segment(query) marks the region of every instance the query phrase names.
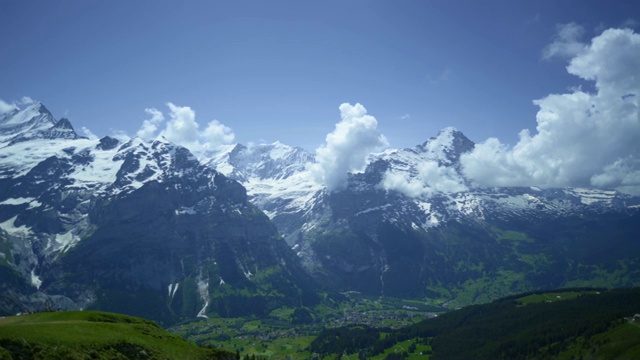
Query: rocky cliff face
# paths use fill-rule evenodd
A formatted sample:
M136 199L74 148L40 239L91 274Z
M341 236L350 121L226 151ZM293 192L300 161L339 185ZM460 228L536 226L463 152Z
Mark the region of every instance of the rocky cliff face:
M54 305L66 308L89 307L135 314L166 322L210 314L225 316L266 313L274 307L283 305L298 306L315 302L314 285L301 268L298 260L266 216L247 200L246 191L241 185L210 168L201 165L190 152L161 138L150 142L134 139L123 141L109 137L93 140L78 137L68 120L55 121L43 105L29 107L3 119L0 124L4 141L0 146L0 237L1 267L6 291L1 302L4 313L37 306L46 298L53 299Z

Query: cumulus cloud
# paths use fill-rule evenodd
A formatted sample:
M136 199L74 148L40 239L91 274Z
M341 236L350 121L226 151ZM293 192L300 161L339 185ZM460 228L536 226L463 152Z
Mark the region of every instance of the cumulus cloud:
M214 121L209 122L206 128L202 134L202 137L210 144L226 144L231 143L235 140L235 135L230 128L216 120L212 120Z
M169 109L169 119L165 122L165 116L160 110L153 108L144 109L151 117L145 120L136 135L141 138L147 140L162 136L168 140L191 150L196 156L212 149L219 145L234 142L235 136L232 129L228 127L216 120L211 120L203 130L200 129L200 125L196 120L196 114L194 110L187 106L179 106L169 102L167 105ZM161 123L165 123L164 128L160 131Z
M560 41L555 44L554 54L574 54L566 68L569 73L595 83L595 93L588 93L578 89L566 94L552 94L534 102L538 107L536 132L532 134L527 130L521 130L517 144L511 148L503 144L497 139L491 138L477 145L471 153L462 156L461 160L465 174L480 185L491 186L537 186L550 187L573 186L596 186L617 188L622 191L640 194L640 116L638 111L640 86L640 35L629 29L609 29L593 39L589 44L576 44L570 41L564 43L567 49L560 48ZM576 30L569 30L565 27L560 29L559 39L575 39Z
M611 164L606 166L603 172L595 175L591 177L591 182L594 186L609 187L616 187L621 191L636 194L640 194L640 158L630 156L624 159L620 159Z
M585 33L585 29L581 26L575 23L568 23L568 24L557 25L557 33L554 41L545 48L543 52L543 58L548 59L555 57L565 58L569 58L579 54L580 53L585 50L585 44L581 42L581 39Z
M358 103L354 105L344 103L339 106L341 121L337 123L334 130L326 136L326 144L316 149L316 163L310 164L309 168L316 181L327 186L330 191L341 189L346 185L349 172L360 171L366 166L367 156L372 152L389 144L386 139L377 129L377 120L372 116L367 114L365 107Z
M157 137L158 125L164 121L164 116L161 111L154 108L148 108L143 110L152 117L144 120L141 128L137 131L136 135L141 138L145 140L149 140Z
M199 125L195 120L195 112L189 106L177 106L170 102L166 104L170 110L170 119L167 123L165 128L160 135L175 143L191 148L195 146L198 141L198 129Z
M417 197L425 193L425 186L419 179L411 178L407 173L386 171L380 185L383 189L397 191L402 193L410 197Z
M4 114L12 111L18 109L18 107L13 103L8 103L0 99L0 114Z
M398 191L410 197L428 196L438 192L449 193L454 193L468 190L463 179L452 166L440 166L437 161L426 161L418 165L416 174L409 175L409 173L388 171L386 172L380 185L384 190L393 190Z

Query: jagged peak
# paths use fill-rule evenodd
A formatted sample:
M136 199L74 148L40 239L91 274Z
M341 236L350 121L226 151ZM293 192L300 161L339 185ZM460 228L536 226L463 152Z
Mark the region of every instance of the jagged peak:
M29 113L33 114L32 118L38 115L43 115L50 119L51 122L54 123L56 122L51 112L46 107L42 102L38 101L35 101L24 108L19 110L20 113L25 113L25 114Z
M5 114L0 121L0 127L14 127L19 128L29 123L35 123L30 126L38 124L55 125L56 121L50 111L40 102L34 102L23 108L16 107L15 109Z
M441 129L435 137L431 137L425 144L432 141L438 141L445 142L448 140L452 141L455 139L461 139L471 141L460 131L454 127L446 127Z
M47 129L32 135L32 138L57 139L76 139L81 138L75 131L70 121L66 118L63 118L58 121L51 127Z
M74 130L74 128L68 118L61 118L54 126L54 128L61 129L69 129Z
M48 109L46 108L42 102L38 101L33 101L26 106L25 109L32 109L44 112L50 113Z
M246 150L248 148L247 147L239 143L237 144L236 144L227 148L223 148L222 146L218 147L223 151L227 151L225 150L232 149L229 151L229 156L233 156L236 155L241 152Z
M456 127L450 126L451 127L446 127L440 130L438 134L438 135L443 134L448 134L461 133Z
M424 153L430 153L441 162L446 163L450 163L457 162L461 154L472 150L475 144L470 140L460 131L454 127L446 127L439 131L435 137L432 137L423 144L417 147L417 151Z
M441 129L435 137L432 137L422 144L422 147L426 147L429 145L427 144L436 143L441 146L454 145L455 141L459 142L472 143L461 131L454 127L448 127Z

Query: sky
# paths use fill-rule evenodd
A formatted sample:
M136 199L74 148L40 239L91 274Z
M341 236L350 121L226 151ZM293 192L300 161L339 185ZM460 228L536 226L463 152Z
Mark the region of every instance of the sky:
M58 1L0 0L0 108L36 100L43 102L56 118L67 117L77 129L87 129L99 137L118 132L145 138L163 134L177 141L206 147L224 143L271 143L276 141L313 150L328 163L334 162L338 148L361 155L382 147L413 147L436 135L440 129L453 125L479 145L467 159L466 173L483 185L572 185L636 186L640 151L634 142L637 119L638 53L625 54L625 49L637 50L608 33L608 29L627 29L630 44L640 30L640 3L633 1L502 0L302 1L298 0L248 1L94 1L64 0ZM588 107L597 104L609 113L597 126L586 126L578 103ZM614 134L608 133L618 112L631 111L630 119ZM622 54L612 59L589 44L600 38L609 52ZM623 96L632 110L625 110L610 102ZM595 141L604 142L603 151L582 151ZM602 63L619 69L618 73L596 72ZM578 130L566 132L568 126L577 126ZM623 84L627 78L636 79L629 85Z

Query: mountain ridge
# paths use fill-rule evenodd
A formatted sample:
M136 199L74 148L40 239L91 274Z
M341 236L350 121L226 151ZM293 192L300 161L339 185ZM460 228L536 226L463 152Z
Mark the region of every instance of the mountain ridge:
M300 305L315 302L314 283L299 269L298 260L281 238L266 216L247 201L246 191L240 184L201 164L189 150L161 138L148 142L135 138L124 141L109 137L90 139L78 137L68 119L55 121L44 107L28 107L30 117L18 111L21 121L14 120L0 152L0 233L3 273L21 285L8 288L0 304L6 304L5 313L24 307L29 308L49 299L62 308L94 307L138 315L169 323L185 318L215 314L226 316L251 313L262 314L278 304ZM22 127L23 133L15 132L15 124L41 123L44 118L49 126Z
M138 315L169 323L190 317L264 315L278 306L300 307L318 302L318 288L331 292L360 291L368 295L420 298L456 306L486 301L520 291L579 285L627 286L640 283L640 250L635 238L640 235L640 198L609 190L581 188L542 189L533 187L481 188L464 176L459 157L473 149L473 143L458 130L448 127L415 148L391 149L370 155L364 171L349 173L345 187L335 192L316 182L308 164L314 161L313 153L282 144L224 145L198 159L187 149L160 137L154 140L78 137L68 120L55 121L46 108L34 105L2 117L0 158L0 276L6 279L0 303L8 314L23 304L33 306L50 298L65 308L89 307ZM32 135L17 142L21 131Z
M476 286L491 287L504 281L491 297L508 295L512 291L527 291L550 286L565 286L583 276L575 272L574 252L579 252L579 243L571 237L569 249L563 249L557 227L578 225L587 228L599 222L599 218L610 216L632 222L639 212L640 198L612 190L591 188L479 187L465 177L459 157L473 149L474 144L456 128L445 128L434 137L412 148L390 149L369 155L368 164L363 172L350 173L345 189L331 192L316 183L307 166L297 164L299 171L277 179L260 176L236 178L248 188L248 197L270 217L301 259L306 269L322 283L337 291L357 290L374 295L442 297L452 299L460 298L460 303L474 303L476 296L465 294L467 285L479 282ZM529 260L525 267L512 261L509 254L534 259L536 251L544 253L539 260ZM506 248L503 238L509 234L526 239ZM245 169L236 170L233 163L223 161L221 165L231 177ZM562 278L544 279L554 267L565 274ZM539 272L535 277L519 273L526 267ZM542 231L529 226L530 222L554 230ZM471 261L473 254L471 249L485 255ZM215 167L218 157L212 156L207 164ZM628 247L634 232L623 236ZM451 261L467 263L455 270ZM631 255L627 261L638 264L638 259ZM598 238L591 246L595 246L598 241L606 242L606 238ZM638 274L634 272L633 281L639 282ZM598 236L605 237L607 231L600 231ZM616 231L609 225L603 224L611 232ZM555 238L550 245L544 238ZM491 270L477 271L481 266ZM250 164L254 168L260 168L260 164ZM589 264L598 268L604 264ZM511 274L519 274L516 281Z

